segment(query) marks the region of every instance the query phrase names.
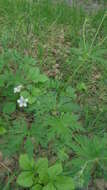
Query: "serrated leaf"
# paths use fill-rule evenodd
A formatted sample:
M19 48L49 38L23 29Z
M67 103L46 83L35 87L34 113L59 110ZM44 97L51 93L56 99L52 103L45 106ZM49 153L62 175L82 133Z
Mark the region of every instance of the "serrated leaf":
M30 105L31 104L32 104L36 102L37 98L37 97L30 96L28 99Z
M29 80L30 80L35 83L38 83L40 81L38 80L40 73L39 68L37 68L31 67L33 68L30 67L27 72L28 72L28 76L27 76Z
M48 77L46 75L42 74L40 75L39 76L39 82L45 83L44 82L48 81Z
M64 161L68 159L69 157L65 151L64 149L62 149L58 150L58 154L57 152L58 158L62 161Z
M76 112L80 111L80 109L79 105L76 104L71 102L66 102L68 103L60 104L59 107L59 111L62 112Z
M39 94L40 96L41 90L38 88L33 87L31 92L33 96L36 96L36 98Z
M23 172L18 176L17 181L18 184L23 187L31 187L33 185L33 181L34 175L32 172L28 172L26 171L27 172Z
M75 90L70 86L68 86L66 90L66 95L68 96L74 100L76 99L76 97Z
M25 98L29 98L30 96L29 92L27 91L23 91L19 94Z
M36 60L33 58L29 56L25 56L24 59L24 63L26 64L27 63L29 65L34 65L35 67L36 63Z
M63 170L62 167L61 163L56 163L56 164L52 166L48 169L48 173L51 179L52 178L53 179L54 178L58 175L62 173Z

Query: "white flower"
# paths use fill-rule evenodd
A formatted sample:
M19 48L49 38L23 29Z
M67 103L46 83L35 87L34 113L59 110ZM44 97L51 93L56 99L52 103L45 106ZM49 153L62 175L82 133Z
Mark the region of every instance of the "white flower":
M22 95L20 98L20 99L17 100L17 102L19 105L19 107L27 107L28 99L23 97Z
M19 85L14 88L14 93L19 93L21 91L22 87L22 85Z

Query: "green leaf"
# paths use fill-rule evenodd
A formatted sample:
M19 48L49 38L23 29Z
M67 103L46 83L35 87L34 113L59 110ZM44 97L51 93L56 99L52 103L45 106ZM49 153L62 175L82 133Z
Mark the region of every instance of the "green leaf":
M63 190L61 189L66 190L74 190L74 184L72 178L65 176L58 176L56 180L55 185L57 188L57 190Z
M27 172L22 172L18 177L17 182L20 186L25 187L31 187L33 184L34 174L31 172L29 172L25 171Z
M38 171L39 175L39 179L41 183L46 184L48 183L49 179L48 173L46 169L45 171L45 168L43 168Z
M40 75L39 76L39 82L45 83L44 82L48 81L48 77L46 75L42 74Z
M48 185L43 188L43 190L56 190L56 188L52 185L54 184L50 183Z
M27 72L28 76L27 74L29 80L30 80L35 83L38 83L39 80L38 80L40 73L39 68L29 67L31 68L28 68Z
M46 158L41 158L37 161L36 166L36 168L39 175L40 181L43 183L47 183L48 181L48 172L47 174L48 168L48 159Z
M6 133L6 129L4 127L0 127L0 135L4 135Z
M38 184L34 186L33 186L31 190L42 190L42 186Z
M87 87L84 82L82 82L77 85L77 89L80 91L87 91Z
M29 158L27 154L24 154L20 156L19 161L20 168L24 170L30 170L34 167L35 163L33 159L34 158L30 159Z
M36 164L39 172L40 169L44 169L42 168L47 169L48 167L48 159L46 158L39 158L39 159Z
M70 86L68 86L66 90L66 95L75 100L76 98L75 90Z
M19 94L25 98L28 98L29 100L30 95L28 91L23 91Z
M59 109L60 112L75 112L80 110L80 108L77 104L73 103L67 103L65 104L60 106Z
M48 169L48 173L51 179L52 178L53 179L54 178L58 175L62 173L63 170L62 167L61 163L56 163L56 164L52 166Z
M27 71L28 79L35 83L41 82L42 83L46 82L48 79L48 77L46 75L42 74L40 74L40 72L39 68L31 67L33 68L30 67Z
M33 87L32 90L32 92L31 92L33 96L37 96L36 97L40 95L41 91L39 88L37 88Z
M3 111L5 114L13 114L11 113L15 112L16 108L16 104L12 102L8 102L4 104Z
M24 64L28 63L26 64L29 65L34 65L35 67L36 63L36 60L33 58L29 56L25 56L24 59Z
M30 96L28 99L30 105L31 104L32 104L36 102L37 98L37 97Z
M61 150L58 150L57 154L59 159L62 161L64 161L68 159L69 157L65 151L64 149L59 149Z
M31 95L29 95L28 100L29 98L29 103L32 104L36 101L38 96L40 96L41 92L41 90L39 88L31 87L30 92L31 90Z

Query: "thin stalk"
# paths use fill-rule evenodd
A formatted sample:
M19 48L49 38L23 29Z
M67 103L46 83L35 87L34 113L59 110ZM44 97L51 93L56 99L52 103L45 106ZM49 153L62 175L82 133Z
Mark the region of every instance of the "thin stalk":
M85 31L87 20L86 18L83 25L83 37L84 47L86 51L86 40Z
M105 18L106 18L107 14L106 12L103 16L103 17L99 26L94 37L90 46L89 55L91 53L94 43L99 32L103 23Z

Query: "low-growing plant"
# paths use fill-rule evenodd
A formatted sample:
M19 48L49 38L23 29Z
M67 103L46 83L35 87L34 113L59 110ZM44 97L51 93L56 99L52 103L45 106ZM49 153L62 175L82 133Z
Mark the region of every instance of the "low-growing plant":
M107 150L106 145L107 147L106 134L105 136L101 138L102 137L95 136L91 138L79 136L75 138L76 143L73 143L72 147L74 151L75 155L75 156L72 161L72 172L74 171L75 178L76 182L78 179L78 186L83 186L87 187L91 179L91 177L94 182L94 177L96 177L96 174L99 169L101 170L103 175L104 175L104 178L107 178L107 175L105 175L107 171L107 166L106 168L107 160ZM98 178L100 177L98 176L97 176Z
M60 163L56 163L51 166L48 165L48 159L46 158L40 158L35 162L36 161L32 158L29 158L28 155L25 154L20 156L19 163L21 170L22 170L18 177L17 182L20 186L30 188L28 189L35 190L70 190L74 190L74 184L72 178L64 175L63 172L62 164Z
M107 132L106 127L107 119L106 114L107 110L106 105L106 86L107 82L106 55L106 22L107 16L105 8L94 15L89 14L75 4L71 7L64 2L45 0L41 1L31 0L23 0L23 2L18 0L0 0L0 25L2 30L0 32L0 189L5 190L15 189L46 190L60 190L87 189L94 184L96 178L103 178L107 181L107 163L106 136ZM18 159L20 168L17 165Z
M15 51L9 51L4 52L2 56L2 62L1 73L4 73L5 78L2 79L1 89L2 93L0 97L3 102L1 113L8 119L9 124L6 128L2 126L1 130L1 134L6 134L3 137L3 143L1 148L5 154L10 155L19 151L24 148L28 154L33 154L34 148L33 144L36 144L37 146L41 145L41 147L47 149L50 143L52 147L52 152L59 155L61 159L60 153L62 149L69 152L72 142L73 133L83 130L79 122L79 115L80 107L75 103L76 97L75 90L70 86L66 86L60 82L56 80L52 80L48 78L45 74L41 74L39 68L35 64L35 60L29 57L23 57ZM9 117L13 115L13 119L11 122ZM6 85L7 90L3 90ZM11 129L9 125L13 126ZM17 113L17 119L15 116ZM8 79L11 77L12 80ZM5 102L3 101L5 98Z

